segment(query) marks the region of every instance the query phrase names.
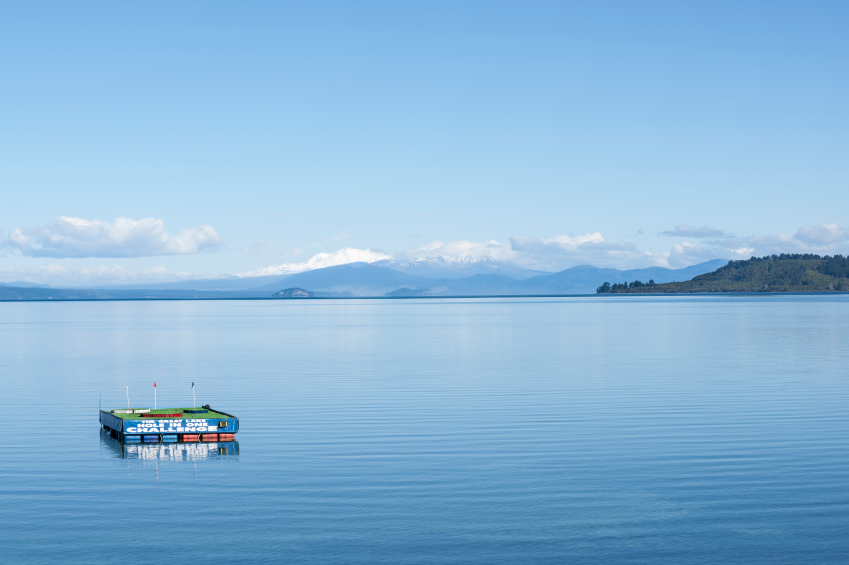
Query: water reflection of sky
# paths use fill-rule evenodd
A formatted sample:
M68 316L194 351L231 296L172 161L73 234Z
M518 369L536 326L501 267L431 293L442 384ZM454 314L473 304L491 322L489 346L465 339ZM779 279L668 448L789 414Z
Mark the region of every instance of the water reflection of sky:
M239 446L237 441L201 443L168 443L146 444L125 444L110 437L108 433L102 432L101 437L101 444L109 448L118 458L133 459L144 461L197 461L209 459L230 457L239 455Z

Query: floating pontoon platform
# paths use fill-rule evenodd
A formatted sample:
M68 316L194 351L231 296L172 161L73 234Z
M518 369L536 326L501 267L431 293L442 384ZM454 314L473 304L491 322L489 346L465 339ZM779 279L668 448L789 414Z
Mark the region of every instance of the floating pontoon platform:
M139 408L100 411L100 422L105 430L110 432L111 437L127 443L180 443L234 441L239 428L239 419L229 414L212 409L208 405L198 408L171 408L154 410Z

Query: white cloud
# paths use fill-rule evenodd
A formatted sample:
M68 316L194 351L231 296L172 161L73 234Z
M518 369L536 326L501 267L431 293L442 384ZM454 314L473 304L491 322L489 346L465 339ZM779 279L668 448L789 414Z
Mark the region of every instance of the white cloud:
M396 253L395 258L400 260L413 261L439 257L444 257L450 259L471 259L490 258L503 261L516 260L516 255L511 248L509 243L501 243L494 240L479 242L460 240L445 243L441 241L434 241L424 246Z
M830 245L843 243L849 240L849 229L843 228L832 222L833 223L825 223L812 226L806 226L799 229L796 234L795 238L810 245Z
M849 230L833 222L801 227L795 232L764 235L708 237L710 228L693 228L698 235L696 241L682 241L661 252L641 250L631 241L607 242L600 232L537 238L513 236L504 241L437 241L390 255L376 248L368 249L345 248L333 253L320 253L303 262L276 265L236 275L242 277L282 275L356 262L371 263L386 259L411 261L438 258L466 261L488 259L513 263L523 267L547 271L556 271L583 264L624 269L653 265L678 268L714 259L739 259L770 254L790 253L849 254ZM184 230L173 236L168 234L160 220L135 220L119 219L112 223L63 218L44 228L15 231L1 244L31 256L81 257L107 253L117 256L138 256L142 254L171 254L197 252L218 244L221 240L212 228L210 235L193 235L193 230ZM123 268L103 266L71 269L63 265L42 265L27 269L0 268L0 281L20 280L53 284L92 284L174 280L190 276L183 273L169 273L162 267L140 271L129 271ZM271 240L241 250L260 254L281 251ZM303 252L302 247L283 256L295 256Z
M680 244L673 244L667 257L667 264L671 267L677 267L700 263L715 258L715 251L703 247L697 244L693 244L688 242L684 242Z
M729 249L730 252L741 257L745 257L750 256L755 250L755 248L742 246L735 249Z
M639 251L632 242L607 243L598 231L581 235L565 235L548 238L530 238L515 236L504 242L490 240L481 242L465 240L444 242L435 241L423 246L398 252L392 257L376 249L365 250L346 248L331 254L321 253L304 262L275 265L235 275L241 277L284 275L355 262L374 262L392 258L403 261L416 261L438 258L443 258L454 261L461 260L479 260L485 258L514 263L529 268L554 271L580 264L590 264L602 266L614 266L623 264L642 266L648 261L654 264L664 261L664 257L658 258L649 253Z
M623 266L630 267L637 264L643 264L652 258L650 254L639 251L634 243L626 241L612 242L605 241L599 231L577 236L558 236L550 238L531 238L519 236L513 236L509 238L512 249L519 254L519 262L525 266L537 269L555 271L581 264L588 264L605 267L612 266Z
M504 243L493 240L478 242L465 240L446 242L436 241L421 247L407 250L394 254L397 260L414 261L440 257L451 260L476 259L488 258L500 261L515 263L524 267L541 270L555 271L581 264L590 264L602 266L642 264L652 260L651 254L640 252L632 242L606 242L598 231L581 235L564 235L547 238L531 238L519 236L512 236Z
M540 239L540 241L546 244L555 244L567 249L576 249L581 245L588 243L592 243L596 244L603 243L604 239L600 233L600 231L579 236L571 236L562 235L547 239L545 238Z
M282 246L270 239L262 242L257 242L247 246L243 246L240 250L249 255L255 255L259 256L266 255L282 255L285 253Z
M841 227L834 222L800 227L795 234L778 233L766 236L758 235L741 238L740 243L747 248L751 248L754 255L761 255L787 253L804 253L825 254L846 253L849 249L849 229Z
M706 226L698 228L689 226L685 224L680 224L671 229L660 233L665 236L694 238L698 239L703 238L722 238L729 236L721 230L712 227Z
M0 242L0 248L17 251L26 256L36 257L67 258L101 257L118 258L187 254L193 254L214 249L221 245L221 239L213 227L205 225L184 229L173 235L168 233L161 219L148 218L137 221L129 218L118 218L113 222L77 218L62 216L56 221L40 227L14 229L6 240Z
M746 259L750 257L784 253L795 254L807 253L824 255L843 254L849 252L849 230L833 222L800 227L795 234L781 233L766 235L753 235L742 237L729 237L705 241L703 245L697 245L686 242L674 245L668 254L658 254L665 258L661 262L664 266L681 267L715 258L732 259Z
M582 264L623 269L644 267L650 265L679 268L715 259L739 259L775 253L807 253L830 254L849 252L849 230L833 223L801 227L795 234L754 235L738 238L711 227L692 228L683 224L663 234L681 237L685 234L699 240L699 244L686 241L675 244L666 252L641 251L633 242L626 241L612 242L606 241L600 232L592 232L581 235L564 235L547 238L511 237L504 243L493 240L481 242L463 240L448 242L436 241L424 246L395 254L397 259L418 260L442 256L448 259L479 258L485 257L514 263L529 268L550 271L556 271Z
M362 250L351 248L346 248L333 253L321 253L314 256L306 262L282 264L258 269L254 271L236 274L239 278L292 274L322 268L347 264L357 262L364 262L369 263L392 258L384 253L368 249Z
M165 267L159 266L136 271L129 270L119 266L110 266L103 265L73 269L69 269L59 264L43 264L32 267L20 268L0 268L0 280L5 282L22 281L56 286L104 284L117 284L125 282L162 282L188 279L193 276L189 273L169 273Z
M681 268L719 258L723 259L734 258L741 258L733 255L727 248L718 248L710 244L706 245L690 243L685 241L679 244L674 244L668 252L648 253L651 257L649 263L658 266L669 268Z

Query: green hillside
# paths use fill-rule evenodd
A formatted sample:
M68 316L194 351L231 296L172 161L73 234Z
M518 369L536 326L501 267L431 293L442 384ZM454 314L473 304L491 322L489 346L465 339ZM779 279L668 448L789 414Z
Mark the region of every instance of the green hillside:
M726 292L816 292L849 291L849 258L838 254L832 257L809 254L781 254L730 262L713 272L698 276L688 281L659 284L640 282L605 284L597 289L597 293L693 293Z

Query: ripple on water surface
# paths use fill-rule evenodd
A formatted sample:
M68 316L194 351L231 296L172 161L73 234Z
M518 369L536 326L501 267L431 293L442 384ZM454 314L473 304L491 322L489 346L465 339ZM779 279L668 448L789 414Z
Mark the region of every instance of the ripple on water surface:
M148 555L181 560L208 558L220 563L508 563L523 562L752 563L849 561L849 445L847 441L849 300L842 296L682 296L543 299L0 303L0 377L5 396L3 420L10 429L0 464L0 544L9 563L108 563ZM237 443L124 446L97 430L98 397L106 408L126 406L125 385L134 405L153 404L152 381L157 380L159 406L190 405L193 380L198 400L241 417Z

